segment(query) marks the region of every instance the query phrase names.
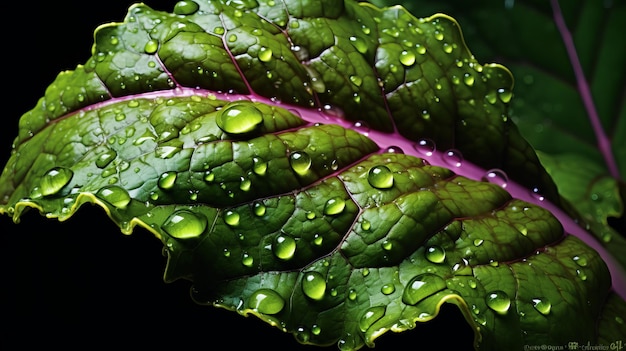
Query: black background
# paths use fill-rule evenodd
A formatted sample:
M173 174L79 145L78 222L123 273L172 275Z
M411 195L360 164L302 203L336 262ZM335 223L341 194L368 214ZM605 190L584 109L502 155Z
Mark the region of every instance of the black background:
M29 346L63 347L78 346L88 349L107 345L147 347L173 345L180 349L191 346L209 349L243 349L251 347L265 347L276 350L316 350L321 348L298 344L293 337L252 317L246 318L233 312L195 304L189 296L190 282L182 281L166 284L162 279L166 259L161 253L162 244L148 232L140 229L130 236L123 235L100 209L92 206L83 206L74 217L63 223L42 217L35 211L28 212L19 224L14 224L8 216L0 216L0 294L0 318L4 326L0 331L0 348L7 350ZM0 148L1 168L8 158L20 115L32 108L59 72L85 62L90 55L94 29L100 24L123 20L128 7L133 1L97 1L74 1L16 2L3 3L5 17L12 17L11 24L4 19L2 47L3 83ZM473 335L455 306L445 304L440 317L413 330L398 334L390 332L376 340L376 350L415 349L471 349ZM146 0L150 7L171 12L174 1Z

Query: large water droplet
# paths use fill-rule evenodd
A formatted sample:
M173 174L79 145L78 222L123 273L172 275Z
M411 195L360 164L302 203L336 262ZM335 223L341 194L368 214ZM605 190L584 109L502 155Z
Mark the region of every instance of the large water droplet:
M362 332L366 332L373 324L384 316L386 310L386 306L375 306L366 310L364 314L361 317L359 321L359 327Z
M324 214L327 215L337 215L341 213L342 213L345 208L346 204L345 205L345 200L340 197L333 197L327 201L324 207Z
M503 188L506 188L508 181L508 177L504 171L499 169L492 169L488 171L485 174L482 179L483 181L487 181L491 183L496 184Z
M548 315L550 313L551 309L551 305L550 301L546 298L542 297L538 298L534 298L532 299L533 307L539 312L544 315Z
M248 307L263 314L267 314L271 315L276 314L282 311L285 305L285 301L280 294L271 289L264 288L257 290L251 294L248 303Z
M297 174L302 176L307 174L311 167L312 163L311 157L305 152L301 151L297 151L290 154L290 164L292 168Z
M414 53L413 52L404 50L400 54L399 61L405 66L411 66L415 63L416 57Z
M240 220L240 216L238 213L231 210L229 210L225 212L224 216L224 220L227 225L231 226L235 226L239 225Z
M199 7L197 3L193 1L181 0L176 3L174 7L173 12L177 15L189 15L193 14L198 11Z
M73 172L71 169L63 167L54 167L44 174L41 180L40 189L40 194L44 196L54 195L60 191L64 186L68 184L73 177Z
M426 259L433 263L441 263L445 261L446 254L444 249L438 245L435 245L428 247L425 252L425 255Z
M404 290L402 300L406 304L411 305L415 305L430 296L446 288L446 282L440 277L431 273L423 273L411 279Z
M486 302L487 306L495 312L499 314L503 315L507 313L511 305L511 301L509 297L505 292L500 290L489 292L486 297Z
M145 53L148 54L155 54L157 51L159 47L159 45L158 41L154 40L150 40L145 44L144 49Z
M393 174L389 168L383 165L379 165L371 168L368 173L368 181L370 185L376 188L381 189L387 189L392 187L394 183L394 179Z
M271 49L266 47L262 47L259 49L258 56L259 60L263 62L268 62L272 59L272 55L273 53Z
M171 236L175 238L182 239L195 238L202 234L205 230L207 226L207 221L205 217L199 214L197 214L189 210L178 210L170 215L162 226L162 229Z
M116 186L107 186L102 188L98 191L96 195L108 203L119 209L125 209L130 202L131 202L131 198L128 192L124 189L120 187Z
M238 101L229 104L219 111L216 120L218 127L228 134L243 134L251 132L261 125L263 121L263 115L261 111L254 106L251 102Z
M268 165L264 160L259 157L253 157L253 172L258 175L262 176L266 174L267 169Z
M324 297L326 290L326 282L324 276L320 273L315 271L304 273L302 281L302 290L305 295L309 298L313 300L320 300Z
M294 255L296 250L296 242L294 238L288 235L280 234L274 240L272 244L272 249L276 257L282 260L287 260L291 259Z
M361 53L361 54L365 54L367 51L367 45L365 41L359 37L351 36L349 39L351 43L357 51Z

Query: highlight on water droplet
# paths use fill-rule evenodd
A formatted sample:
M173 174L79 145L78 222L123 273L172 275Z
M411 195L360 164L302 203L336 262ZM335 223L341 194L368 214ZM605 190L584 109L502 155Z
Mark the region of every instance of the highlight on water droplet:
M40 183L39 190L40 194L44 196L48 196L56 194L64 187L70 182L74 174L72 170L68 168L62 167L54 167L45 173L42 178Z
M285 301L281 295L277 292L271 289L263 288L257 290L250 295L248 302L248 307L260 313L264 314L273 315L278 313L282 311L285 305Z
M291 167L297 174L302 176L306 175L309 171L311 167L312 163L312 159L306 152L300 151L296 151L290 154L290 163Z
M311 271L304 274L302 281L302 290L305 295L309 298L313 300L320 300L324 297L326 290L327 286L326 281L324 277L321 273L315 271Z
M237 101L228 104L218 111L216 122L220 129L229 134L244 134L252 132L260 126L263 122L263 113L251 102L241 101Z
M375 306L367 309L361 317L359 321L359 327L361 331L365 333L375 322L381 319L384 315L386 311L386 306Z
M487 305L490 309L499 314L503 315L507 313L511 305L511 301L509 297L505 292L500 290L496 290L488 293L485 299Z
M276 257L282 260L287 260L292 259L294 255L296 250L296 242L294 238L288 235L284 234L279 234L274 240L272 244L272 251Z
M162 228L166 233L175 238L184 239L194 238L203 234L207 227L207 220L203 215L187 210L178 210L170 215L166 220L162 226Z
M106 186L100 189L95 195L110 204L119 209L125 209L130 202L131 202L131 198L128 192L124 189L118 186Z
M498 185L503 188L506 188L508 181L508 177L506 173L502 170L500 169L490 169L492 170L488 170L482 178L483 181L485 181Z
M406 286L403 292L402 301L408 305L415 305L418 303L440 291L446 289L447 286L443 278L431 273L423 273L412 278Z
M368 183L373 187L379 189L388 189L392 187L394 183L394 179L392 171L386 166L382 165L378 165L371 168L368 172Z
M324 208L324 214L327 215L336 215L340 214L344 211L346 204L344 199L340 197L334 197L326 201Z

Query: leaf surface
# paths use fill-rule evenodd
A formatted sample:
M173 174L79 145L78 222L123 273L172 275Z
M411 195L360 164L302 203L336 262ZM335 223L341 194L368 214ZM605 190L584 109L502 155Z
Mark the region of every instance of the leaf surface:
M168 256L165 280L191 279L194 300L257 317L295 335L299 342L353 349L374 345L374 340L388 330L403 331L434 318L445 301L459 306L474 331L476 348L499 349L546 341L566 343L574 337L595 341L618 335L623 328L615 319L624 302L611 291L611 276L599 254L576 237L568 234L545 202L528 202L529 192L515 195L509 192L516 180L558 204L562 204L549 177L505 113L512 82L508 71L499 65L480 65L465 47L456 21L442 14L419 20L400 7L382 9L354 2L321 2L319 7L301 3L244 2L230 4L179 2L170 15L140 4L132 6L124 22L99 27L92 55L86 64L60 74L34 109L23 115L14 151L0 179L1 211L18 220L26 208L35 208L49 217L67 220L85 203L97 203L126 234L141 226L163 241ZM569 329L558 328L559 323L577 318L581 323ZM594 328L597 321L608 324L606 336ZM475 173L472 163L484 168Z

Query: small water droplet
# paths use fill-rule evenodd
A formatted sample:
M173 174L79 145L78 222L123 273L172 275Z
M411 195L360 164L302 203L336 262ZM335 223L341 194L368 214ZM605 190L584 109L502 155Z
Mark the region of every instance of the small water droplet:
M349 79L352 83L353 84L358 87L361 86L362 82L362 78L358 76L354 75L353 75L349 77Z
M256 216L261 217L265 215L266 213L266 206L261 202L254 202L253 207L253 211Z
M262 176L266 174L267 169L268 165L262 158L258 157L253 157L253 172L258 175Z
M423 155L427 156L431 156L435 152L436 148L435 142L430 139L424 138L423 138L419 140L415 146L416 150Z
M72 170L68 168L62 167L54 167L45 173L42 178L40 183L39 190L40 194L44 196L48 196L53 195L57 193L65 186L70 182L74 174Z
M251 255L246 252L244 252L242 256L242 264L247 267L252 267L254 263L254 259Z
M351 301L355 301L357 297L357 293L355 289L350 289L348 293L348 299Z
M349 40L355 49L362 54L365 54L367 51L367 45L365 41L358 37L353 36L349 37Z
M302 290L305 295L309 298L313 300L319 300L323 299L326 291L327 285L324 276L320 273L315 271L304 273L302 281Z
M240 221L240 216L238 213L231 210L227 210L224 215L224 220L227 225L234 227L234 226L238 226Z
M394 179L393 174L389 168L383 165L378 165L371 168L368 172L368 181L371 186L380 189L388 189L392 187L394 183Z
M507 313L510 307L511 303L509 296L505 292L500 290L496 290L488 293L485 300L488 307L497 313L503 315Z
M365 333L374 323L383 317L386 311L386 306L375 306L367 309L361 317L359 321L359 327L361 331Z
M294 238L290 236L283 234L279 234L274 240L272 246L272 250L276 257L282 260L287 260L292 259L294 255L296 250L296 242Z
M279 293L271 289L263 288L258 290L251 294L248 303L248 307L260 313L265 314L271 315L276 314L282 311L285 305L285 301Z
M290 164L292 168L297 174L302 176L306 175L309 171L311 167L312 163L311 157L305 152L301 151L296 151L290 154Z
M584 270L582 269L578 269L577 268L576 273L581 280L585 281L587 280L587 276Z
M263 123L263 115L261 111L254 106L252 102L237 101L227 105L219 111L216 120L218 127L228 134L245 134L253 131Z
M131 198L128 192L124 189L120 187L116 186L106 186L97 191L96 195L108 203L119 209L125 209L130 202L131 202Z
M446 254L444 249L441 247L437 245L433 245L433 246L428 247L425 252L425 256L427 260L433 263L441 263L445 261Z
M474 246L478 247L479 246L483 244L484 240L482 239L475 239L473 242Z
M404 153L403 149L397 146L392 146L394 145L390 146L385 150L386 153L403 154L405 154Z
M416 57L414 53L410 51L405 50L400 53L399 61L405 66L412 66L414 63L415 65Z
M171 189L174 185L177 178L177 173L175 172L166 172L162 174L161 175L158 180L158 187L164 190L166 190Z
M346 205L345 200L340 197L333 197L327 201L324 207L324 214L327 215L336 215L341 214L344 210Z
M249 191L251 187L251 180L243 177L241 177L240 180L240 187L239 185L240 190L244 191L245 192Z
M169 216L162 226L162 229L172 237L180 239L186 239L198 237L204 232L207 226L207 221L205 217L199 214L197 214L189 210L178 210Z
M453 149L446 151L442 156L443 160L449 165L453 167L461 167L463 159L461 152L455 149Z
M494 184L498 185L503 188L506 188L508 181L508 177L504 171L499 169L492 169L488 171L485 174L482 178L483 181L487 181Z
M155 54L157 51L159 47L159 45L158 41L154 40L150 40L145 44L144 48L144 52L147 54Z
M258 56L259 60L263 62L268 62L272 59L272 55L273 53L271 49L266 47L262 47L259 49Z
M576 255L572 258L579 266L583 267L587 266L587 261L585 257Z
M102 169L109 165L117 156L117 153L113 150L110 149L106 151L99 155L95 162L97 167Z
M469 73L465 73L463 79L464 83L468 86L472 86L473 85L475 80L473 75Z
M544 201L545 199L545 198L542 193L541 189L537 187L533 187L531 191L531 197L539 201Z
M533 298L532 301L533 307L539 312L544 315L548 315L550 313L551 309L551 305L550 301L546 298L542 297L538 298Z
M365 219L364 218L361 222L361 229L365 231L369 231L371 228L371 222Z
M405 304L414 305L440 291L445 289L447 287L445 281L440 277L431 273L425 273L418 275L411 279L405 288L403 293L402 300Z
M386 295L389 295L395 292L395 285L393 284L384 284L381 288L381 292Z
M513 95L511 90L501 88L497 90L498 95L500 99L503 103L507 103L511 101L512 95Z

